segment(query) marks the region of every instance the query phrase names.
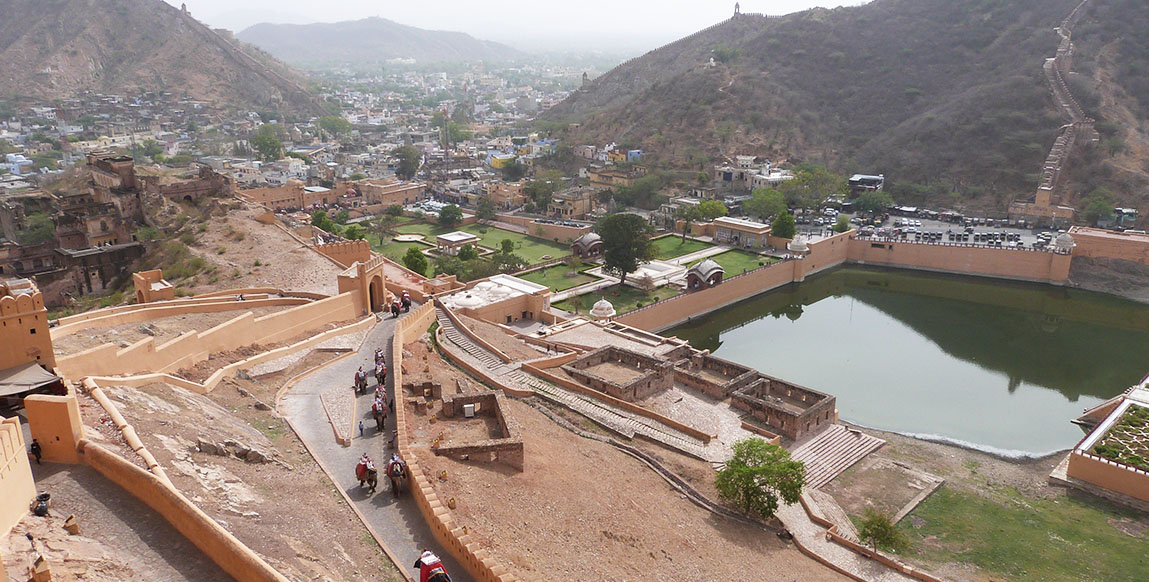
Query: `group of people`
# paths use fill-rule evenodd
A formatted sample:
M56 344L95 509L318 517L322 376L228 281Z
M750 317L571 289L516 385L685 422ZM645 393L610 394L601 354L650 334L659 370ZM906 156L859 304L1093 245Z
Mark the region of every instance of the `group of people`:
M384 470L390 482L393 497L398 498L402 489L402 483L407 479L408 471L406 463L396 451L391 456ZM361 488L366 483L370 488L371 492L374 492L377 472L376 466L373 459L365 452L360 458L356 466L356 478L360 483Z
M395 318L399 317L400 312L406 312L410 310L412 302L409 292L407 290L403 290L400 296L394 299L390 307L392 313Z

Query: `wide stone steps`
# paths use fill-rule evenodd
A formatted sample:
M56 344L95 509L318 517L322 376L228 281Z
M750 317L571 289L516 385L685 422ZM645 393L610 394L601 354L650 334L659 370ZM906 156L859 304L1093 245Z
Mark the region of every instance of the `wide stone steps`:
M815 502L820 510L823 516L837 526L837 533L850 540L855 542L859 542L859 535L857 530L844 510L830 494L815 489L807 490L808 497Z
M884 445L886 441L837 424L792 451L792 458L804 462L806 466L806 487L816 489L832 481L835 477L872 452Z

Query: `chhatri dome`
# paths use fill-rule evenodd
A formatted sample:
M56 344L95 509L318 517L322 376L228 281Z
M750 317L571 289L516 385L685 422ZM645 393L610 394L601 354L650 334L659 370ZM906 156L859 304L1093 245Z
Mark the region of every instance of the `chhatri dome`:
M805 253L809 251L809 248L805 239L805 238L799 235L787 243L787 249L794 253Z
M612 303L606 300L604 296L601 300L595 303L590 312L593 317L597 319L604 319L614 317L616 313Z
M1055 238L1054 246L1058 251L1069 252L1075 247L1075 242L1072 236L1068 233L1063 232Z

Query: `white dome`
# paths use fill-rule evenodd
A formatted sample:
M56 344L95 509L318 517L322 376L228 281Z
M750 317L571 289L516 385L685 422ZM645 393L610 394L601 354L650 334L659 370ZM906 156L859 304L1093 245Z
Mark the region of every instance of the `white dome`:
M481 299L475 296L470 293L466 293L461 296L456 296L452 297L455 306L462 308L477 308L482 306L485 302Z
M475 285L475 289L487 290L496 287L495 283L488 281L484 281Z
M1061 233L1055 238L1054 246L1059 250L1070 250L1075 247L1075 242L1072 236L1067 233Z
M600 318L606 318L613 317L616 313L612 303L605 299L605 297L595 303L590 313L593 317Z
M792 252L801 253L809 252L809 248L804 238L799 236L787 243L787 249Z

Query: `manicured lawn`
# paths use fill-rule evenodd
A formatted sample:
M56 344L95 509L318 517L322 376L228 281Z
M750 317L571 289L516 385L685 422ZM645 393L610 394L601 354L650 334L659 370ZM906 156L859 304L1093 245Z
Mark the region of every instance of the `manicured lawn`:
M549 287L554 291L560 291L594 281L595 277L575 271L564 265L557 265L519 276L525 280Z
M769 264L777 261L777 259L740 250L731 250L709 257L723 267L724 271L724 278L729 278L760 267L764 264ZM696 264L702 260L692 262L689 266Z
M497 251L502 240L509 239L515 243L515 253L521 256L530 264L534 264L571 255L569 246L526 235L479 224L473 224L452 229L448 229L440 226L422 222L405 225L397 228L399 233L419 233L425 235L427 242L433 244L436 236L457 230L470 233L480 237L480 245ZM544 260L544 256L550 256Z
M576 299L580 300L579 313L587 313L595 302L604 297L614 305L617 315L637 309L640 301L644 306L650 304L655 297L661 300L677 295L680 291L671 287L661 287L650 293L628 286L620 287L616 285L591 293L559 302L554 305L560 309L573 313L575 309L572 302Z
M681 236L671 235L668 235L656 238L651 241L655 249L655 258L661 260L665 260L674 258L695 252L700 251L713 246L712 244L688 238L684 241Z
M378 237L373 234L368 234L366 238L371 245L373 250L393 260L402 264L402 259L409 248L418 248L421 250L429 248L431 246L417 242L398 242L390 240L380 244ZM430 264L431 260L428 256L428 271L427 276L431 276L433 268Z
M1149 580L1149 541L1118 530L1123 525L1135 533L1139 515L1098 499L1088 498L1037 499L1023 496L1013 490L1005 491L1001 499L992 499L944 486L898 524L910 542L909 556L926 560L930 565L954 561L973 564L985 571L1014 581L1084 581Z

